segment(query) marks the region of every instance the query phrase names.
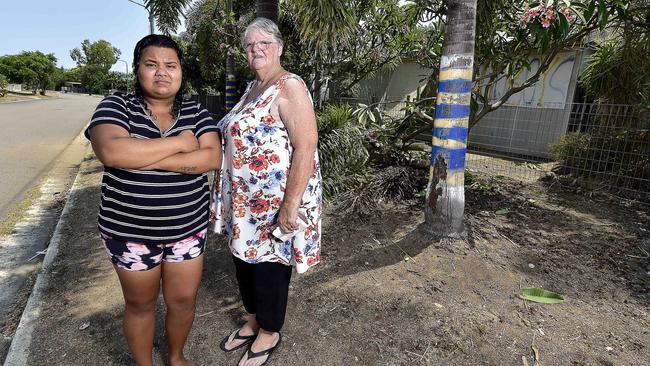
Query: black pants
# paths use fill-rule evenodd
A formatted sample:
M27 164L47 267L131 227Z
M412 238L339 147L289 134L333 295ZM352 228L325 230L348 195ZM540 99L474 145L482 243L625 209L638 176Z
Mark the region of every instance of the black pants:
M272 332L278 332L282 328L285 317L290 279L292 271L292 267L278 263L266 262L251 264L241 260L233 256L238 283L244 306L247 312L251 314L255 314L258 322L264 330Z

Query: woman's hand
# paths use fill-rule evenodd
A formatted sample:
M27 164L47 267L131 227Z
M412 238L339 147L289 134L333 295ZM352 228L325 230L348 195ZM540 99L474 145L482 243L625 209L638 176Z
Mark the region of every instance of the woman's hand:
M179 140L181 152L187 153L195 151L199 149L200 147L198 139L195 136L192 131L188 130L183 130L177 137L173 137Z
M294 231L298 229L298 225L297 220L299 219L298 214L298 205L291 205L285 202L284 201L280 208L278 213L277 224L280 229L283 233L289 233Z

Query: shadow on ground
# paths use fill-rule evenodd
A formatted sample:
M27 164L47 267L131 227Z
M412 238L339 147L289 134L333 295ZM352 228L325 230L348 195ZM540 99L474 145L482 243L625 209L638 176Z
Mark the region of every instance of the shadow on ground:
M635 246L648 245L626 219L609 220L606 211L632 216L637 212L612 202L562 206L562 197L540 185L522 185L502 180L468 188L467 219L473 247L460 240L439 239L422 229L420 204L385 204L373 215L362 219L338 214L336 207L327 207L323 241L323 262L304 275L293 275L283 345L275 355L272 364L297 365L522 365L522 357L533 365L532 345L542 356L545 364L640 364L648 359L648 301L638 291L648 286L647 278L634 269L648 263L629 257L630 267L622 266L614 255L616 249L624 255ZM54 265L41 316L34 334L29 364L44 365L131 364L131 360L121 332L122 297L117 279L104 253L95 226L99 195L100 170L96 161L86 161L82 179L86 183L64 229L60 253ZM219 341L239 323L242 314L230 255L223 238L213 236L208 242L202 286L200 290L195 323L185 353L202 365L235 365L242 353L224 354L218 348ZM555 306L526 304L516 296L521 285L544 286L561 292L567 296L566 304ZM166 348L162 332L164 308L159 304L154 352L157 365L162 365ZM610 242L608 234L622 239ZM508 212L498 215L494 212L506 208Z

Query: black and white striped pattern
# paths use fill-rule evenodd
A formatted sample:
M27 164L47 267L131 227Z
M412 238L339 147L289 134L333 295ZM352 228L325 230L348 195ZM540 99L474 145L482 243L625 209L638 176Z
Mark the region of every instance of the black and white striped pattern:
M150 171L105 167L101 189L102 194L98 225L101 232L116 239L154 244L173 242L190 236L206 228L208 223L209 192L207 174L191 175L165 171ZM191 130L197 138L207 132L217 132L216 124L208 112L197 103L192 101L185 101L182 106L178 120L162 135L157 126L148 116L142 105L132 93L126 94L116 93L103 99L96 108L85 134L88 139L91 128L101 124L113 124L125 128L133 138L150 139L179 135L183 130Z

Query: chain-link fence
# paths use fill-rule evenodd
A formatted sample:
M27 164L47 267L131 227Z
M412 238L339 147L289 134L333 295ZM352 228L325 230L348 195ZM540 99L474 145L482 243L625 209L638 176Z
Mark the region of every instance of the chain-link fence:
M590 103L547 103L539 106L504 106L488 114L472 128L469 136L466 166L470 171L507 176L529 181L538 179L551 171L558 176L570 177L589 189L605 191L629 198L650 203L650 117L629 105L621 105ZM405 102L393 102L375 103L380 110L394 118L402 118L405 114ZM357 99L341 101L353 105L359 102L370 102ZM430 136L424 133L421 139L430 144Z

